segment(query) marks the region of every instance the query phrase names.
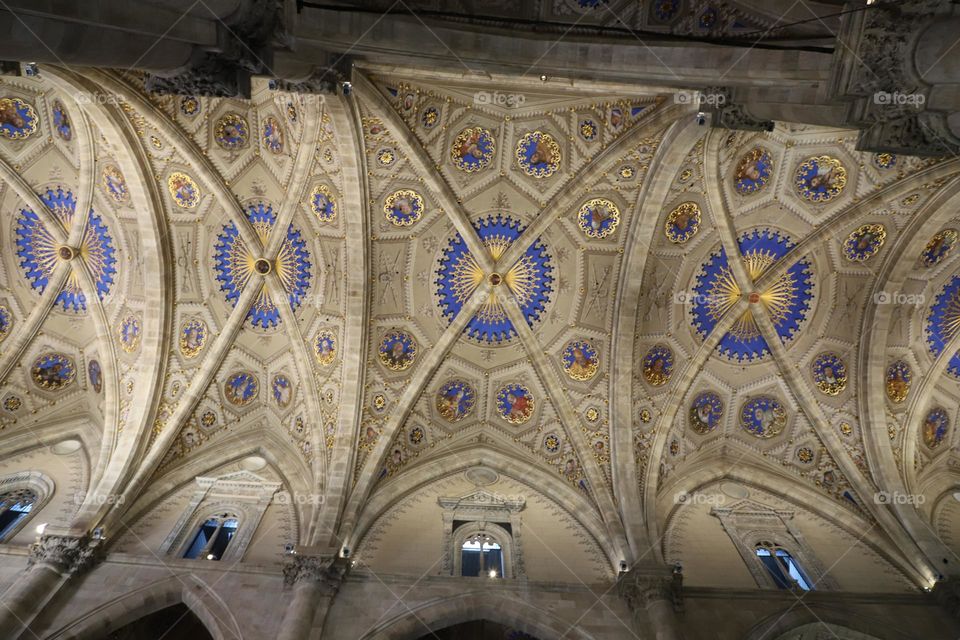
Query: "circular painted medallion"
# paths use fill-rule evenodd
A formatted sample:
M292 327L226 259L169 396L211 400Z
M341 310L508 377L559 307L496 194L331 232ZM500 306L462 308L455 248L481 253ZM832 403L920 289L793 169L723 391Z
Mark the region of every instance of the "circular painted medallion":
M274 400L281 409L288 407L292 401L293 393L293 384L285 374L278 374L273 377L271 385L271 389Z
M376 158L379 165L386 168L391 166L396 162L397 156L396 150L390 147L383 147L378 150L376 154Z
M117 329L121 348L128 353L133 353L138 349L141 338L141 327L139 318L132 314L124 317L120 322Z
M930 352L934 358L939 357L946 346L960 330L960 275L955 275L940 291L929 311L926 324L926 339ZM947 367L947 371L951 376L960 377L960 351L952 355Z
M208 328L205 322L199 319L195 318L186 321L180 325L178 340L180 352L184 357L189 359L197 356L204 349L208 336Z
M950 423L949 417L945 409L941 407L935 407L929 411L924 420L922 428L922 438L927 447L934 449L940 445L946 437L949 429Z
M426 129L431 129L438 124L440 117L440 112L438 108L433 106L430 106L423 110L420 120L422 126Z
M696 202L684 202L677 206L668 216L665 226L666 237L675 244L683 244L693 237L698 232L701 221L701 210Z
M561 358L563 368L567 375L575 380L590 380L596 373L599 366L599 356L595 347L585 339L568 342L562 353Z
M8 139L15 140L24 139L36 132L38 125L38 118L32 105L17 98L0 98L0 135Z
M787 422L787 414L780 402L768 396L758 396L747 401L742 405L740 416L741 426L756 437L763 438L771 438L782 432Z
M522 424L529 420L535 410L535 400L528 388L517 383L510 383L499 389L496 396L497 410L500 417L513 424Z
M198 186L190 176L182 172L174 172L170 174L167 182L168 190L177 206L184 208L194 208L200 203L200 191Z
M883 225L879 224L867 224L861 226L850 234L843 244L843 251L846 258L852 262L863 262L877 254L884 243L887 233Z
M822 393L832 396L838 395L845 389L847 381L847 374L845 365L840 356L834 353L822 353L816 357L812 365L812 372L814 381L817 387Z
M236 406L244 406L248 405L257 397L259 390L259 382L252 372L245 371L239 371L230 375L224 385L224 394L228 402Z
M921 253L920 258L921 262L927 267L932 267L942 262L955 246L960 235L956 229L944 229L935 234L926 245Z
M578 128L579 134L583 140L590 142L596 139L599 132L599 128L594 120L589 118L580 120Z
M337 355L337 350L336 339L332 332L324 330L318 333L313 342L313 347L315 356L319 364L325 366L333 363Z
M72 138L72 124L68 113L60 100L54 100L52 108L52 112L54 128L58 136L65 141L69 142Z
M620 222L620 212L616 204L605 198L595 198L587 201L580 208L578 214L578 225L588 238L601 239L613 234Z
M454 140L451 149L451 157L455 166L466 172L476 172L488 166L492 160L496 148L495 140L490 130L480 127L470 127L461 131Z
M31 366L31 376L34 383L42 389L49 391L59 391L70 385L76 379L76 367L74 361L65 354L53 352L47 352L38 357Z
M387 220L396 226L403 227L412 225L422 218L424 210L423 198L415 191L408 189L403 189L394 192L385 199L383 210Z
M59 246L35 212L29 209L22 209L17 220L16 246L19 263L24 275L34 290L42 294L48 285L55 269L63 259ZM100 216L91 211L78 250L73 254L79 259L83 260L93 277L97 293L102 301L109 293L116 274L117 258L111 234ZM47 189L40 197L42 201L67 229L73 223L77 201L71 191ZM54 303L65 311L78 313L87 309L87 300L76 272L72 270Z
M825 203L840 195L847 183L847 172L840 160L826 155L810 157L797 167L794 181L797 194L803 199L816 203Z
M660 386L668 382L672 374L674 359L672 350L663 345L654 345L646 354L643 360L643 376L648 383L653 386Z
M897 157L895 154L887 153L875 153L873 156L873 163L877 168L885 170L895 167L897 163Z
M890 364L887 369L885 375L885 388L887 396L891 401L898 404L903 402L908 396L911 386L912 372L910 367L904 360L897 360Z
M723 414L724 404L718 393L707 391L696 396L691 404L689 411L689 423L692 430L699 434L705 434L714 430L719 424Z
M394 328L382 337L378 350L378 357L382 365L393 371L402 371L408 369L413 363L416 357L418 349L416 341L408 334Z
M470 384L462 380L456 379L449 381L442 385L437 394L436 401L436 407L439 414L449 422L456 422L466 417L472 410L476 401L476 392Z
M813 298L813 276L808 258L801 258L792 264L781 277L764 291L757 292L757 303L764 305L781 340L786 344L798 332L810 309ZM696 277L691 308L691 320L701 338L705 339L728 310L745 295L732 273L725 250L721 249L710 256ZM757 229L743 234L738 238L738 246L749 277L754 281L793 248L794 244L787 236L769 229ZM750 361L769 355L769 349L749 308L721 339L717 348L722 355L737 362Z
M104 167L101 173L101 185L106 195L117 203L125 203L129 198L129 192L123 175L117 166L111 164Z
M434 282L437 288L436 293L443 316L451 323L471 295L485 279L494 285L486 303L474 313L465 330L468 338L494 346L504 344L516 336L516 331L503 306L504 302L518 305L523 316L531 327L543 314L553 292L553 268L550 255L539 239L533 241L517 262L505 272L486 274L468 249L459 233L451 238L440 259ZM495 263L521 235L524 229L518 220L508 216L498 215L478 219L473 224L481 242Z
M180 110L183 115L192 118L198 115L201 110L201 101L195 96L189 95L187 96L183 96L180 101Z
M271 153L276 154L282 153L284 148L284 133L280 124L274 117L267 117L263 124L262 137L264 145Z
M517 144L515 155L520 168L525 174L537 178L545 178L553 175L559 168L561 160L560 147L554 138L548 133L537 130L528 133L521 137Z
M6 306L0 305L0 343L8 336L13 325L13 321L12 314Z
M87 372L89 381L95 393L99 394L102 389L102 372L100 363L95 359L91 359L88 364Z
M329 187L325 185L318 185L314 187L311 196L311 210L321 223L330 223L337 217L337 204Z
M249 138L249 127L246 119L238 113L227 113L217 121L215 132L215 140L221 147L227 150L233 150L245 146Z
M736 168L734 176L734 185L736 192L742 195L754 194L762 190L766 185L772 173L773 167L772 157L769 151L761 147L755 147L746 153L739 162Z

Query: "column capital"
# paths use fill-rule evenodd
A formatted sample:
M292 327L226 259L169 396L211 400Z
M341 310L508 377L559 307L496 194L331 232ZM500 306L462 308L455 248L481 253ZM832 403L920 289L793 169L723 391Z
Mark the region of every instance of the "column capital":
M50 534L46 534L39 537L37 541L30 545L29 551L28 568L38 565L46 565L61 574L73 576L84 572L101 559L100 540L92 540L87 536L77 536Z
M305 582L317 583L320 587L322 595L330 596L335 595L349 570L349 560L338 556L323 556L292 554L287 557L284 564L283 571L285 585L290 586Z
M674 611L683 612L682 573L679 569L661 568L637 568L633 570L621 573L618 579L618 594L625 599L630 609L634 611L643 608L656 601L666 601L672 604Z

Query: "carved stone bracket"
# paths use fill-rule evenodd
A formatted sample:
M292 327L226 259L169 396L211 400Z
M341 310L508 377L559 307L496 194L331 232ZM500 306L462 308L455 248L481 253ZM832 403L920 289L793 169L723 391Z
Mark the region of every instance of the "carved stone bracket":
M316 556L295 554L288 556L283 568L284 582L286 586L293 586L299 583L308 581L318 583L320 587L322 596L334 596L339 589L349 570L349 561L345 558L329 556Z
M349 80L353 61L349 56L337 54L329 54L326 61L313 67L310 74L301 78L288 77L271 80L271 88L292 93L303 93L336 95L341 83Z
M666 601L671 603L674 611L679 613L683 611L682 573L678 568L671 571L653 571L637 570L621 573L618 579L618 594L625 600L632 611L643 609L653 602L658 601Z
M31 544L29 551L28 568L37 565L45 565L64 575L76 575L84 572L101 559L102 553L99 540L91 540L87 537L70 536L49 534L41 536L35 543Z
M775 122L768 120L762 120L751 115L744 106L735 102L730 89L726 87L708 87L699 93L703 110L711 114L711 127L733 130L758 131L773 131Z

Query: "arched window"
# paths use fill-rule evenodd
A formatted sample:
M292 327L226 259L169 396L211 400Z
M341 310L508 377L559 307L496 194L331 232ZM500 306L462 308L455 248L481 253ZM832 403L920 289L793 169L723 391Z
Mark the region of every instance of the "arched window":
M471 577L504 577L503 553L501 545L496 539L485 533L480 532L470 536L464 541L461 548L461 575Z
M799 564L786 549L767 541L758 542L755 548L756 556L767 570L778 588L783 589L790 589L797 588L807 591L813 590L813 585L802 570Z
M224 513L211 516L200 525L196 534L184 553L183 558L189 559L204 558L208 560L220 560L226 551L229 544L237 532L238 522L236 515L229 513Z
M38 501L38 497L32 489L24 488L0 494L0 542L6 542L13 532L19 530L20 526L27 518Z

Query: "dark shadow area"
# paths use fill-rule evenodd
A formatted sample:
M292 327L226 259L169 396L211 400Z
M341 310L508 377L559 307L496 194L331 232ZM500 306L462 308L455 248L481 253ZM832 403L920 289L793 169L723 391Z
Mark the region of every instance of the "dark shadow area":
M535 637L497 623L485 620L474 620L434 631L421 636L420 640L540 640Z
M214 640L202 623L188 607L181 603L147 615L103 637L102 640Z

